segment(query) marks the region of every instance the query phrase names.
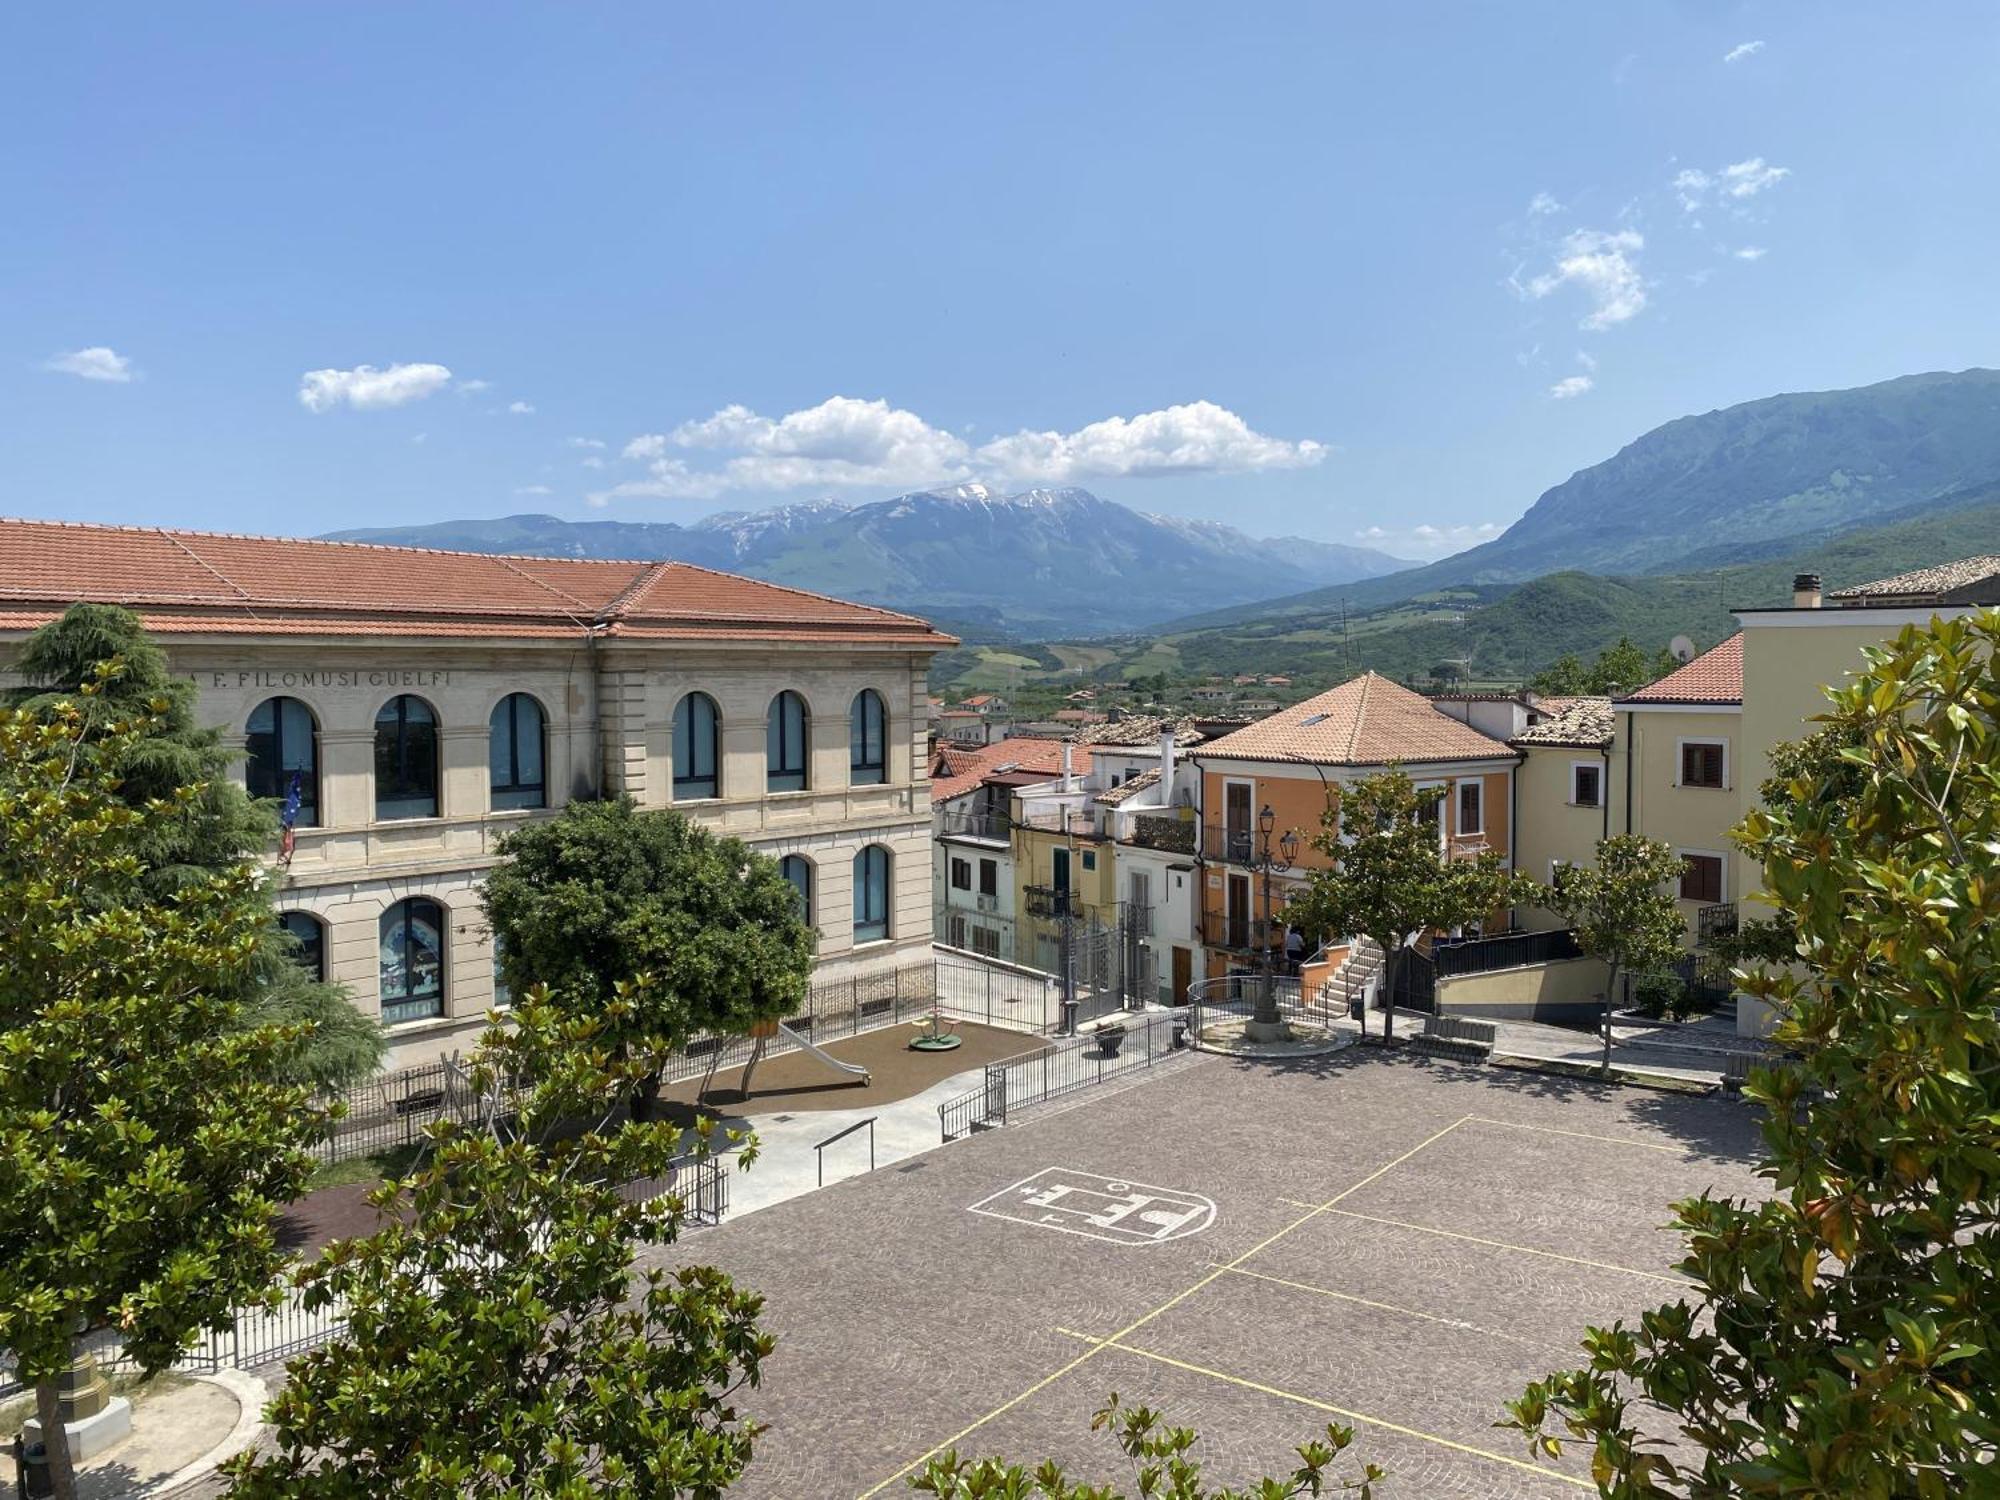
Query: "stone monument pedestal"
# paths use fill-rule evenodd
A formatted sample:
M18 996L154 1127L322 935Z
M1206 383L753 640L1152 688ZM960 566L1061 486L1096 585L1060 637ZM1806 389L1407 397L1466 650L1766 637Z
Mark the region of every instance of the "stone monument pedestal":
M78 1357L59 1379L58 1409L72 1462L83 1462L101 1453L132 1433L131 1403L123 1397L113 1397L93 1357L87 1353ZM39 1417L28 1419L23 1425L24 1439L29 1445L44 1440Z

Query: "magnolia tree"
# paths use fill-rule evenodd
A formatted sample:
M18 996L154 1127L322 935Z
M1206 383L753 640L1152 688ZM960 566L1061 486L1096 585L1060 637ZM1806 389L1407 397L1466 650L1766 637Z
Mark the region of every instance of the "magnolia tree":
M1443 789L1417 789L1404 771L1393 769L1343 786L1337 800L1331 798L1311 845L1326 857L1327 865L1312 872L1305 890L1288 905L1288 918L1309 934L1366 936L1384 952L1384 991L1393 998L1407 942L1413 935L1488 921L1496 913L1539 893L1533 883L1507 869L1497 854L1489 850L1472 857L1445 858L1439 827ZM1385 1029L1393 1037L1393 1000L1385 1012Z
M642 985L619 983L597 1016L557 1007L539 987L521 998L507 1027L490 1030L469 1071L477 1094L509 1103L504 1128L479 1120L435 1126L429 1160L413 1177L385 1183L371 1195L385 1222L372 1236L335 1244L302 1278L307 1308L340 1307L347 1327L338 1340L295 1361L266 1418L276 1433L267 1450L234 1462L232 1495L240 1500L647 1500L668 1496L719 1496L746 1468L757 1429L736 1407L738 1389L756 1383L773 1341L756 1326L763 1301L711 1267L634 1270L633 1261L675 1241L687 1216L684 1198L667 1189L705 1155L706 1121L687 1137L668 1123L623 1123L620 1101L660 1058L617 1039L647 1000Z
M485 905L510 983L517 989L546 984L554 1005L579 1016L602 1016L621 983L628 998L606 1040L628 1057L664 1058L699 1035L747 1033L757 1022L797 1014L807 999L817 937L801 913L797 891L772 860L669 811L643 812L621 799L571 804L561 815L509 834L500 844L501 862L486 880ZM657 1066L633 1076L633 1117L647 1119L661 1083Z
M1745 1092L1768 1105L1765 1172L1777 1189L1767 1202L1696 1198L1675 1206L1691 1291L1638 1321L1588 1333L1588 1365L1532 1385L1510 1413L1538 1452L1588 1442L1601 1493L1622 1497L1793 1496L1938 1497L1995 1493L2000 1414L2000 981L2000 614L1933 623L1868 653L1867 671L1835 691L1817 752L1784 758L1792 777L1737 830L1740 844L1763 863L1766 894L1791 940L1790 964L1742 971L1737 982L1774 1005L1778 1040L1799 1055L1796 1069L1755 1072ZM1645 1433L1677 1429L1685 1443L1668 1448Z
M8 914L0 955L0 1338L35 1391L44 1433L61 1433L57 1381L70 1365L78 1333L115 1325L125 1349L148 1373L168 1367L200 1330L232 1326L236 1308L275 1297L277 1208L301 1191L311 1164L302 1148L319 1123L296 1076L305 1028L245 1024L241 994L270 916L257 871L243 864L224 871L190 869L168 894L149 879L152 851L172 844L206 797L202 785L163 787L159 797L135 806L120 777L159 729L150 712L95 714L88 710L120 678L121 663L103 663L70 701L31 711L0 709L0 884ZM51 1475L59 1496L75 1494L67 1445L50 1442Z
M1135 1495L1144 1500L1289 1500L1343 1493L1370 1500L1386 1474L1373 1464L1361 1464L1353 1475L1336 1475L1328 1471L1352 1443L1352 1428L1329 1424L1323 1438L1298 1447L1299 1466L1288 1476L1263 1478L1248 1488L1212 1487L1204 1481L1202 1463L1193 1451L1199 1439L1191 1429L1165 1426L1160 1414L1150 1408L1125 1406L1114 1392L1092 1420L1092 1431L1110 1431L1134 1468ZM910 1489L946 1500L1123 1500L1119 1490L1073 1480L1054 1462L1044 1462L1032 1471L1000 1459L962 1460L954 1450L932 1460L910 1482Z

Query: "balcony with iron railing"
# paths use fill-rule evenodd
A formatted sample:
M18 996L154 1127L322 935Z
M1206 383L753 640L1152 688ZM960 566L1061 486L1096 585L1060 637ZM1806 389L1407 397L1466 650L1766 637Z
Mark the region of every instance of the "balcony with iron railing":
M1255 953L1267 950L1282 951L1285 934L1285 923L1218 911L1206 911L1201 914L1201 940L1206 947L1232 952Z
M1738 931L1738 916L1736 904L1731 902L1705 905L1699 908L1696 915L1696 934L1699 947L1708 947L1718 940L1732 936Z
M1201 833L1201 852L1205 858L1229 863L1248 864L1256 850L1257 836L1254 829L1233 828L1218 824L1203 825Z
M1088 811L1057 809L1041 810L1026 814L1014 820L1016 826L1036 831L1090 839L1099 839L1106 837L1094 814Z

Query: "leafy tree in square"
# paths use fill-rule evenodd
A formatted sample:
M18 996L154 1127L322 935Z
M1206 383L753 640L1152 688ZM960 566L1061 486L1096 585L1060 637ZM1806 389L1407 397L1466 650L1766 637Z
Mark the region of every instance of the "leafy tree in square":
M384 1183L372 1196L386 1223L370 1237L336 1243L302 1278L307 1308L343 1308L347 1327L339 1339L296 1360L267 1415L274 1443L231 1464L233 1500L656 1500L670 1496L717 1497L745 1471L758 1429L737 1407L740 1389L756 1384L773 1340L757 1326L762 1300L711 1267L633 1271L635 1257L675 1242L687 1216L678 1190L646 1197L630 1185L664 1186L690 1169L679 1128L620 1121L619 1103L655 1059L626 1055L623 1011L646 1004L642 985L621 982L595 1016L556 1006L540 986L524 995L507 1025L490 1029L469 1073L478 1095L511 1106L504 1129L446 1121L433 1128L431 1154L412 1178ZM706 1159L706 1128L691 1133L692 1162Z
M1405 956L1405 944L1413 935L1480 923L1540 892L1533 883L1507 869L1496 852L1485 850L1472 857L1445 857L1439 830L1443 789L1418 790L1405 772L1395 768L1345 785L1329 803L1311 845L1325 856L1328 864L1311 872L1305 890L1287 905L1287 917L1309 935L1365 935L1385 953L1383 984L1391 996ZM1393 1006L1384 1014L1387 1031L1393 1036Z
M621 985L636 986L606 1040L624 1056L660 1059L703 1034L746 1034L758 1021L796 1014L807 1001L817 935L802 917L797 891L772 861L671 811L640 811L627 799L571 803L560 816L509 833L498 846L502 859L486 881L485 904L511 988L547 985L554 1004L576 1015L604 1014ZM635 1119L647 1119L662 1080L657 1066L636 1076L631 1103Z
M80 1333L115 1324L127 1353L149 1372L167 1368L200 1330L232 1326L236 1307L268 1299L281 1257L274 1230L278 1207L301 1191L311 1164L303 1148L321 1123L296 1075L304 1028L246 1024L240 997L270 916L259 873L249 866L185 873L168 893L154 880L156 852L187 837L183 825L202 816L203 786L171 786L139 805L121 778L160 733L150 712L106 712L103 700L124 669L114 657L78 686L77 700L0 712L0 884L9 914L0 952L0 1346L13 1351L22 1378L34 1387L44 1432L61 1433L56 1388ZM56 1493L72 1497L76 1486L66 1443L49 1444Z
M1510 1408L1510 1420L1541 1454L1588 1442L1600 1492L1617 1497L1827 1496L1934 1497L1994 1494L2000 1372L2000 838L2000 614L1934 621L1867 653L1867 671L1830 693L1822 740L1779 759L1786 782L1737 829L1739 844L1763 863L1766 896L1793 935L1792 962L1742 971L1738 983L1774 1005L1777 1039L1799 1056L1796 1068L1756 1071L1745 1092L1767 1105L1765 1173L1777 1190L1767 1202L1700 1197L1675 1205L1691 1292L1641 1317L1586 1335L1587 1365L1534 1383ZM1690 1457L1646 1435L1674 1428L1696 1449Z
M89 734L114 721L144 724L144 731L118 737L117 797L134 808L185 793L181 815L140 831L136 848L145 888L162 898L273 850L279 830L272 808L252 800L229 772L232 756L215 728L198 723L195 684L170 672L164 655L135 614L116 605L78 604L28 636L16 666L29 685L10 694L13 704L32 713L48 713L68 703L82 707ZM331 1089L367 1078L380 1068L387 1048L381 1025L353 1007L344 987L319 981L296 962L296 941L278 925L271 884L264 883L264 917L248 962L233 981L245 1025L309 1025L310 1042L289 1056L300 1077ZM97 664L116 658L123 669L108 680L96 677Z
M1620 977L1666 970L1680 958L1685 927L1673 888L1684 862L1669 845L1634 833L1605 838L1597 846L1594 866L1563 866L1542 902L1566 921L1582 951L1607 964L1607 1000L1617 996Z

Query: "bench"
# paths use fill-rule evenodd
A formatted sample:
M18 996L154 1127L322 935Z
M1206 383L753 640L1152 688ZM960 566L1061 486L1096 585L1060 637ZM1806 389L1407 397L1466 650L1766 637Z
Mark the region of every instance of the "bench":
M1431 1016L1426 1019L1423 1031L1412 1041L1413 1049L1425 1054L1448 1057L1466 1061L1484 1061L1490 1056L1497 1038L1497 1029L1493 1023L1455 1016Z

